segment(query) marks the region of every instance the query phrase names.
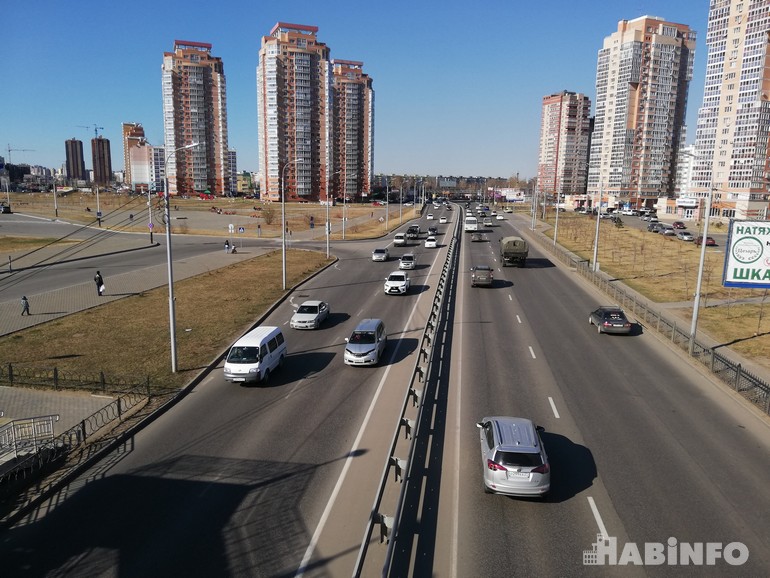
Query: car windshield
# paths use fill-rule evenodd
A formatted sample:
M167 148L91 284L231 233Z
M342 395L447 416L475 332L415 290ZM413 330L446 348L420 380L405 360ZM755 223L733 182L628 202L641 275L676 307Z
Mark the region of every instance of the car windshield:
M500 465L514 467L536 467L542 465L542 460L539 453L510 452L511 451L497 451L494 461Z
M242 347L232 347L228 355L227 361L233 363L255 363L259 361L259 347L244 346Z
M403 282L405 278L404 275L395 274L391 274L389 277L389 281L399 282Z
M375 343L375 336L374 332L368 331L355 331L351 336L349 340L350 343L367 344L371 344Z
M478 266L473 269L477 272L481 272L481 273L490 271L491 269L490 267L486 266Z
M405 255L401 257L401 261L406 262L410 262L414 260L414 257L410 255Z
M319 309L318 305L301 305L296 312L299 314L317 314Z

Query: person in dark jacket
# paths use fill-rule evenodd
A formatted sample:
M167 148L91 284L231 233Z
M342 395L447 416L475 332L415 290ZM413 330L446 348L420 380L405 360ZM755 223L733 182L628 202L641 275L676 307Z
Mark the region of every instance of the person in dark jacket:
M97 271L95 277L94 276L94 281L96 285L98 295L102 297L104 290L104 281L100 271Z

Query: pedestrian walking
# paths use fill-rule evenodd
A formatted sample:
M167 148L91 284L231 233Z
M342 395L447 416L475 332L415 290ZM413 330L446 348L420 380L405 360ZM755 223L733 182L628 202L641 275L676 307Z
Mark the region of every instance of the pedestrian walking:
M21 315L30 315L30 313L29 309L30 305L28 300L26 296L22 296L21 301L22 307L22 311Z
M230 245L229 240L226 240L224 244L224 248L226 253L229 253L230 249Z
M100 272L101 271L97 271L95 276L94 281L96 285L98 296L102 296L105 290L104 280Z

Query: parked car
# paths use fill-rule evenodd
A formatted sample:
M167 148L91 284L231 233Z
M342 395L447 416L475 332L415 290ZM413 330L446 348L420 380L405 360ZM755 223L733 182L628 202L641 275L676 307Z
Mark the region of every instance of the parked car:
M415 269L416 263L416 259L414 253L406 253L400 258L399 267L400 270L407 270Z
M684 222L680 221L675 221L671 224L674 229L678 229L683 230L687 228Z
M498 416L484 418L476 424L479 429L484 490L488 493L497 493L515 496L539 496L545 498L550 490L550 464L540 434L543 429L526 418Z
M504 218L503 214L497 214L496 216L496 220L504 220Z
M631 332L631 325L622 309L616 306L603 306L591 312L589 316L589 323L597 326L598 333L605 333L628 334Z
M385 280L384 289L385 294L391 294L402 295L408 292L410 285L410 279L407 273L400 271L392 272Z
M690 241L690 242L694 240L694 236L688 231L678 231L676 235L680 240L685 241Z
M647 231L657 233L663 228L663 227L664 226L657 222L653 223L649 223L647 227Z
M661 234L667 236L675 236L676 234L676 229L664 225L664 226L660 227L658 231L660 235Z
M494 277L493 270L490 266L482 265L471 267L471 287L482 286L492 286Z
M330 311L329 305L326 302L317 300L309 300L302 303L291 318L290 323L290 327L294 329L316 329L328 318Z
M435 237L433 236L428 236L426 239L424 244L425 248L437 248L437 242Z
M441 218L440 216L439 223L442 224L446 224L448 221L447 217L443 216Z
M509 207L506 207L504 210L505 213L513 213L513 209Z
M387 248L377 248L372 251L372 261L389 261L389 252Z
M708 236L707 236L705 242L706 246L716 246L716 242L712 237ZM695 243L698 247L699 246L703 243L703 237L704 236L700 235L695 239Z

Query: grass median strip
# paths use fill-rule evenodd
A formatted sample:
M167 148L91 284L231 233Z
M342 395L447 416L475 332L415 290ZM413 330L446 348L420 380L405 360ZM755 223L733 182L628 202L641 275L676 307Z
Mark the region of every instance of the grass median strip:
M111 376L145 378L149 375L151 383L180 387L186 383L256 321L282 294L282 267L280 250L174 283L175 285L178 374L171 374L168 299L168 288L163 287L77 313L0 338L5 363L38 368L57 367L59 372L93 376L102 371ZM287 253L287 287L295 285L329 263L322 252L289 249Z

